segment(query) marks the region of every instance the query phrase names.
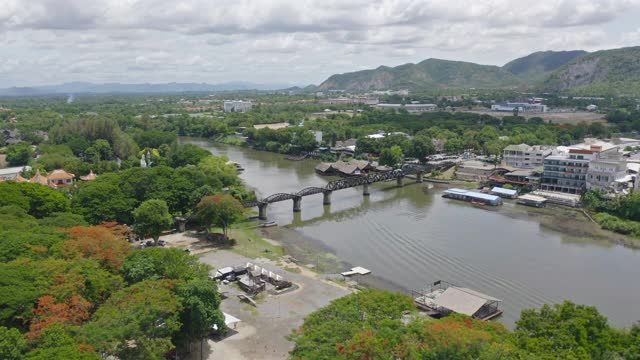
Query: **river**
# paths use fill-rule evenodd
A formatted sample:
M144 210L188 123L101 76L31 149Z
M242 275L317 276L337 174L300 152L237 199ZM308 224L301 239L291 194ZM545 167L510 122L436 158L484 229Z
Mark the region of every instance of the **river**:
M545 303L557 303L564 299L595 306L616 326L627 326L640 319L640 251L603 241L602 236L616 236L600 231L576 212L558 209L541 210L520 206L508 201L500 208L479 208L466 203L442 198L440 189L406 179L406 186L397 189L394 182L371 185L370 197L363 197L361 187L333 192L331 206L322 206L322 194L302 198L302 213L293 214L291 200L268 206L268 217L282 226L293 229L303 238L326 249L345 262L370 269L374 275L392 287L408 291L439 279L480 291L503 300L501 322L512 328L522 309L539 307ZM331 180L314 173L315 160L287 161L281 155L238 147L211 143L205 140L186 140L239 163L246 169L240 177L263 196L281 192L296 192L308 186L322 186Z

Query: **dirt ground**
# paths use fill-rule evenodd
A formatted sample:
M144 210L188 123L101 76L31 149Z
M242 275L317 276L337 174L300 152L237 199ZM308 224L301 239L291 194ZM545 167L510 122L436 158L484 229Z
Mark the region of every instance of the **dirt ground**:
M5 154L0 154L0 168L3 168L7 167L6 156Z
M316 274L295 264L265 259L251 259L227 250L218 250L199 254L200 261L216 268L241 265L251 262L277 274L294 283L297 288L291 291L275 295L264 292L256 297L257 307L239 299L237 295L245 293L234 284L219 284L219 291L225 296L221 305L221 310L241 320L224 339L218 340L210 339L203 348L203 359L227 359L231 360L256 359L286 359L294 345L285 337L302 324L305 317L312 312L328 304L333 300L351 293L349 289L322 279ZM202 359L196 345L189 359ZM175 242L183 244L189 239L182 239Z

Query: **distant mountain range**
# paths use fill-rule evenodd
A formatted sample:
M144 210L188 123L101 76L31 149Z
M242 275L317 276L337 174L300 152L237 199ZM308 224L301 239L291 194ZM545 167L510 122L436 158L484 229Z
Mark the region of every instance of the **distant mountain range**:
M362 90L408 89L414 91L453 88L467 89L472 88L497 89L504 88L524 88L555 92L584 93L605 95L624 94L632 94L640 96L640 46L587 53L582 50L537 52L509 62L502 67L439 59L428 59L416 64L409 63L395 67L381 66L375 69L333 75L319 85L320 90L340 89L347 90Z
M84 82L71 82L62 84L30 87L15 87L0 89L0 96L21 96L55 94L115 94L119 93L126 94L161 93L209 92L220 91L268 90L278 90L292 87L292 84L259 84L247 82L230 82L217 84L197 83L173 83L155 84L145 83L135 84L107 83L99 84Z

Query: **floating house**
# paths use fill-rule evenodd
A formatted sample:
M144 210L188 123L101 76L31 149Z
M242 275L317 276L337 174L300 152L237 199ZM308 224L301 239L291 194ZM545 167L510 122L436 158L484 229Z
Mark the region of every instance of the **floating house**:
M498 196L504 199L505 198L510 199L514 199L518 197L518 193L517 190L503 188L501 187L494 187L490 190L490 194Z
M546 203L547 199L543 197L529 194L524 194L526 195L519 196L516 202L519 204L527 206L531 206L540 208L546 206Z
M458 287L444 281L439 280L422 290L413 290L412 294L415 304L429 315L436 318L440 318L448 315L454 313L464 314L478 320L490 320L496 318L504 312L500 309L502 300L490 296L464 287Z
M444 190L443 197L448 198L470 202L477 204L488 205L495 206L502 205L502 198L498 196L486 194L478 192L471 191L464 189L454 188Z

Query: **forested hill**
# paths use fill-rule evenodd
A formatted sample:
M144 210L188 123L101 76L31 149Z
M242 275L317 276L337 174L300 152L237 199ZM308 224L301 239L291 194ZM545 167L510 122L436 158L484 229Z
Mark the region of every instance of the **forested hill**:
M406 89L417 91L429 89L463 88L505 88L517 86L541 89L551 92L571 92L577 94L600 95L640 95L640 47L628 47L590 53L581 50L537 52L512 61L501 67L438 59L428 59L416 64L410 63L394 67L381 66L375 69L332 75L318 87L322 90L334 89L351 90L371 90Z
M409 63L395 67L380 66L376 69L332 75L318 87L323 90L331 89L360 90L392 89L407 88L413 90L431 88L467 88L471 87L484 88L499 88L519 85L520 81L515 75L497 66L481 65L465 62L436 59L428 59L416 64Z
M599 51L581 56L566 64L550 74L543 83L543 87L548 91L568 91L579 94L583 93L607 95L620 95L625 94L640 95L640 47L629 47L617 49Z
M571 51L546 51L536 52L531 54L511 61L504 65L503 68L508 71L528 82L534 82L542 80L551 72L580 56L587 54L587 52L582 50L575 50Z

